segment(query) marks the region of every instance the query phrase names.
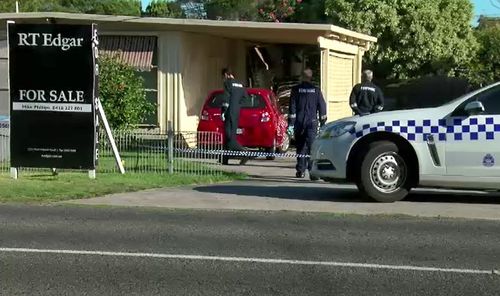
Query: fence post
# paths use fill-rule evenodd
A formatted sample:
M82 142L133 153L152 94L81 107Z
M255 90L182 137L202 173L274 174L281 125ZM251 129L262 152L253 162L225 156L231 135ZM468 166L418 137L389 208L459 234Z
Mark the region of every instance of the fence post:
M11 173L10 171L11 178L17 180L18 178L18 169L16 168L11 168Z
M174 135L173 126L171 121L167 121L167 136L168 156L168 170L169 174L173 174L174 172L174 166L173 168L174 162L173 156L174 150Z

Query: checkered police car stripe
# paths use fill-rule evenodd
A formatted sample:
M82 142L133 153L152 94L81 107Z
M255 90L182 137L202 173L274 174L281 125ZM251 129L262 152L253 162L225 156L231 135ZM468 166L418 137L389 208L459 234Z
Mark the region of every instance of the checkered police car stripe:
M384 131L399 134L410 141L426 141L429 135L433 135L436 141L462 141L466 140L475 141L484 140L491 141L500 138L500 116L496 117L458 118L435 120L426 119L424 120L395 120L387 122L379 122L375 124L367 124L357 128L350 133L354 135L358 138L362 137L370 133Z

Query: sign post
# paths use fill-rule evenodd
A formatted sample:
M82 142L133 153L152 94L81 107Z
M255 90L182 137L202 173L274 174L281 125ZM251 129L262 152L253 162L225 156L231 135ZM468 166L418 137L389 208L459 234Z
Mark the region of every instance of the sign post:
M20 24L8 22L9 70L11 126L11 166L15 168L26 167L68 169L82 169L95 172L89 176L95 176L97 156L96 129L97 76L96 61L97 47L94 41L96 32L96 25Z

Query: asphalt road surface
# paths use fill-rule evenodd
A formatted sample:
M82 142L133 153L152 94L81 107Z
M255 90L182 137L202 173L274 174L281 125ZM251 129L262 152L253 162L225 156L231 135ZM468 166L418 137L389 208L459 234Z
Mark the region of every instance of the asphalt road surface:
M0 295L460 295L498 295L500 288L500 276L494 271L500 268L500 223L489 221L422 219L402 217L388 217L337 216L329 214L185 211L95 208L56 206L38 207L16 206L0 206Z

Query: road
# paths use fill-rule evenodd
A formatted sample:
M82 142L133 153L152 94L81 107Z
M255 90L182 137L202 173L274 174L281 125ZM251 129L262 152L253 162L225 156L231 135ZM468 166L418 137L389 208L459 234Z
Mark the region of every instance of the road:
M100 208L61 206L24 206L2 205L0 209L0 295L461 295L492 295L500 292L500 277L492 271L500 268L500 222L390 217L337 216L330 214L310 214L278 212L254 212L204 211L122 208Z

